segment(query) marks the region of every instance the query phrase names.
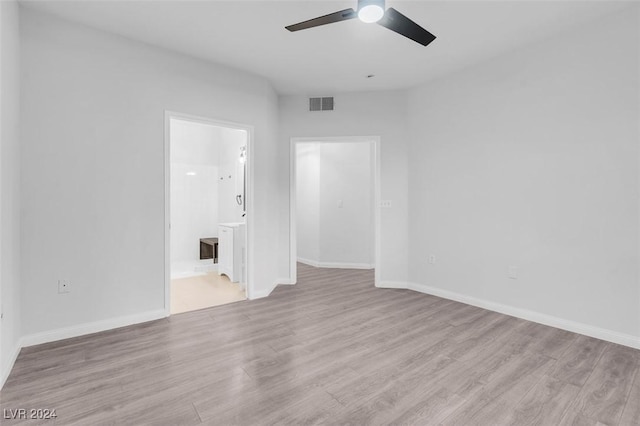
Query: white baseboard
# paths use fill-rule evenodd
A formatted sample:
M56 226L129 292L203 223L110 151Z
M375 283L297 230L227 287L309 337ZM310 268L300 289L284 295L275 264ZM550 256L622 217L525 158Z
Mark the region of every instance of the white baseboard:
M635 336L556 317L525 309L518 308L511 306L441 289L418 283L412 283L385 282L379 283L378 287L393 288L403 288L448 299L530 321L576 333L630 347L640 349L640 336Z
M253 300L268 297L275 289L279 285L293 285L297 284L289 278L278 278L275 282L270 289L262 291L254 292L252 295L251 300Z
M250 300L253 300L268 297L273 291L277 286L280 283L276 281L269 289L258 291L252 291Z
M312 260L298 257L297 260L297 262L305 264L311 266L316 267L320 267L319 264L319 262Z
M4 366L3 364L0 379L0 390L2 389L8 378L23 346L21 338L16 343L11 356Z
M393 281L380 281L375 284L375 286L379 288L400 289L408 289L408 287L407 283L403 282Z
M349 269L373 269L375 266L371 264L361 263L353 263L331 262L321 262L313 260L302 258L297 258L298 262L311 266L321 268Z
M22 347L26 347L60 340L113 329L163 318L167 317L166 310L161 310L149 311L143 313L120 317L89 323L38 333L23 336L22 341Z

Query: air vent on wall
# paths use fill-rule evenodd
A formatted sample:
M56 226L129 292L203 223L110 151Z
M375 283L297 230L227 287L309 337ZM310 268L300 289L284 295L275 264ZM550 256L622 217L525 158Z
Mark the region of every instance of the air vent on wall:
M315 97L313 98L309 98L309 111L332 111L334 108L334 97Z

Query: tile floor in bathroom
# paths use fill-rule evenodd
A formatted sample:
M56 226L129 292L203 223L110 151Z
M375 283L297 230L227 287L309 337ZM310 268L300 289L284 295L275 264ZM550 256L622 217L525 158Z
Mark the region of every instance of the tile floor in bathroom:
M246 299L245 292L238 283L232 283L226 275L219 276L217 272L211 272L201 275L171 280L171 314L176 314L239 301Z

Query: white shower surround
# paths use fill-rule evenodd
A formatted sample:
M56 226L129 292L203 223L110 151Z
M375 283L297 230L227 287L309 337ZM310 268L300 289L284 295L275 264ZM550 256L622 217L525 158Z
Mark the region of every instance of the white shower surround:
M242 193L243 178L242 165L238 160L241 146L245 145L247 136L245 131L220 127L186 120L172 119L170 131L171 137L171 188L170 193L171 215L171 277L176 278L202 274L212 269L213 260L201 261L199 251L199 238L218 237L218 223L242 220L242 208L236 201L236 195Z

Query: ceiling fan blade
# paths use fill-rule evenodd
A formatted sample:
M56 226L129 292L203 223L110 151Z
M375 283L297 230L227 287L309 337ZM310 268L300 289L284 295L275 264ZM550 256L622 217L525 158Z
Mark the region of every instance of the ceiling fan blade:
M399 34L411 39L424 46L426 46L433 41L436 37L425 29L393 8L388 8L383 17L378 23L379 24Z
M357 17L357 12L353 9L347 9L319 17L284 27L290 31L297 31L324 25L343 21L355 18Z

